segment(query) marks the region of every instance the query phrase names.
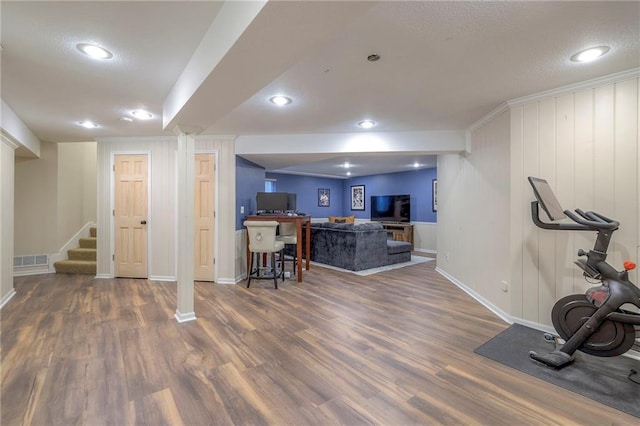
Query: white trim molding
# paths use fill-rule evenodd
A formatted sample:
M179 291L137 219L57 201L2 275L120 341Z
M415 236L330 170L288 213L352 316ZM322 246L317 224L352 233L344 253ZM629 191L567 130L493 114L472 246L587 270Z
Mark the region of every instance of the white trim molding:
M195 313L196 312L182 313L178 310L176 310L176 312L174 316L176 320L180 323L182 323L192 321L197 319Z
M239 277L241 278L235 277L237 278L218 278L215 282L216 284L227 285L232 285L236 284L244 279L245 278Z
M629 70L620 72L574 84L510 100L506 101L474 123L466 131L472 132L489 122L502 113L512 108L529 103L535 102L550 97L556 97L567 94L587 90L596 86L600 86L640 77L640 68L634 68Z
M15 296L16 292L15 289L11 289L5 296L0 299L0 309L6 305L9 301L11 299Z
M511 324L514 323L513 318L508 314L501 309L497 307L490 302L478 293L469 287L438 267L436 267L436 271L445 278L458 287L499 317L501 319L507 323Z
M452 283L468 294L508 324L518 324L547 333L558 335L557 331L553 327L516 317L513 317L494 305L486 299L464 284L444 271L437 267L435 270ZM640 360L640 353L633 350L631 350L621 355L630 358Z
M148 280L150 281L169 282L177 282L177 278L174 276L149 276Z

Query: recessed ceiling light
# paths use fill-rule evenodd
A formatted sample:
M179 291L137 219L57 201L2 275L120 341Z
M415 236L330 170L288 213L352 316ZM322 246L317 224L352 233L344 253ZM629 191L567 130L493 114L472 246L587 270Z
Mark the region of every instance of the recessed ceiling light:
M414 162L413 166L414 168L418 168L420 166L418 162Z
M346 174L347 176L351 176L351 172L348 171Z
M351 165L349 162L345 162L343 165L344 168L348 168L352 166Z
M282 106L290 104L292 101L292 99L288 97L280 95L276 96L274 96L270 98L269 99L270 102L278 106Z
M93 44L83 43L79 43L76 47L83 53L95 59L109 59L113 57L113 54L109 51L99 46Z
M369 129L376 126L376 122L375 122L371 120L363 120L358 123L358 126L365 129Z
M153 118L153 115L150 113L146 111L142 110L135 110L130 113L136 118L142 120L147 120Z
M611 49L607 46L599 46L580 51L573 55L570 59L574 62L589 62L594 60L602 56L607 53Z
M131 122L133 121L133 119L129 117L124 116L120 118L120 121Z
M85 121L81 121L77 122L77 124L88 129L96 128L100 126L99 125L88 120L83 120Z

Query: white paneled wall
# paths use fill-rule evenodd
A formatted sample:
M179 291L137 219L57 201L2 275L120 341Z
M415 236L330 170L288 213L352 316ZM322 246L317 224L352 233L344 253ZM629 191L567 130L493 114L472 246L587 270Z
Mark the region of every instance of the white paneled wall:
M175 156L178 137L165 137L163 138L116 138L98 142L97 176L98 184L97 196L98 204L97 218L98 236L98 250L97 277L112 277L114 273L112 258L113 252L113 219L112 212L113 206L112 171L114 155L121 154L147 154L149 158L150 177L148 223L149 250L148 255L149 279L175 280L176 274L175 248L176 240L175 230L176 170Z
M548 180L565 209L593 210L621 221L621 227L614 235L609 252L609 262L620 270L624 259L638 259L640 179L639 174L638 79L634 78L529 103L511 109L512 142L512 196L511 205L514 216L518 217L513 226L512 255L515 264L512 273L513 286L522 289L513 293L513 315L537 323L550 324L550 311L556 299L571 293L580 293L592 285L585 281L579 269L573 265L578 249L591 249L595 240L595 233L577 232L559 232L540 230L531 223L530 205L533 195L526 178L532 175ZM633 271L631 280L637 283L637 271Z
M486 302L513 319L550 326L550 312L555 301L566 294L582 292L590 286L573 264L578 248L591 249L595 240L595 233L545 231L535 227L531 221L530 204L534 197L526 177L535 176L548 180L564 208L597 211L621 221L620 231L615 232L608 261L620 270L624 259L638 260L640 256L640 190L639 109L640 89L637 73L604 83L582 84L580 90L559 90L547 96L518 101L471 133L471 153L465 156L452 155L440 156L438 162L439 193L438 236L438 268L451 278L470 289ZM638 283L638 272L633 271L631 280Z
M177 137L164 137L160 138L117 138L98 141L98 277L113 277L112 198L112 167L114 155L140 153L149 155L150 179L148 231L149 235L149 278L159 280L176 280L177 268L176 261L177 257L176 162ZM195 152L211 152L217 154L217 190L216 239L215 243L216 257L216 282L235 282L235 211L224 206L235 206L235 152L233 138L229 137L203 136L196 136Z
M416 251L430 253L436 253L437 245L437 237L436 233L437 229L437 223L425 222L412 222L414 226L414 233L413 237L414 241L414 250Z
M237 282L236 275L237 254L238 250L235 232L235 213L236 175L235 143L233 137L211 136L196 136L195 147L196 152L216 153L216 237L214 242L216 255L216 282L223 284L233 284Z

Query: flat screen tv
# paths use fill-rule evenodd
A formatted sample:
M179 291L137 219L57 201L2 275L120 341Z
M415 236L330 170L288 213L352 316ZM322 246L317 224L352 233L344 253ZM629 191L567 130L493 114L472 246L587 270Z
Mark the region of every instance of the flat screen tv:
M397 222L410 222L410 195L381 195L379 196L371 196L371 220L374 221Z

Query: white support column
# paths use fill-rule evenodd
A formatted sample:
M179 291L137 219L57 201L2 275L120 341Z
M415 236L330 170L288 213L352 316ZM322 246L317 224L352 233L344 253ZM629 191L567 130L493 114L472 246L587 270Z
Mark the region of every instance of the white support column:
M178 209L177 264L177 306L175 317L178 322L184 322L196 319L194 308L194 200L194 165L195 139L192 134L180 133L178 137L177 160L177 181L178 185L177 192Z

